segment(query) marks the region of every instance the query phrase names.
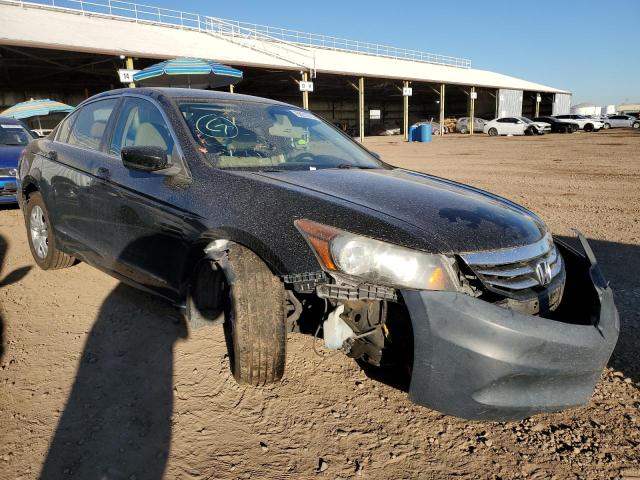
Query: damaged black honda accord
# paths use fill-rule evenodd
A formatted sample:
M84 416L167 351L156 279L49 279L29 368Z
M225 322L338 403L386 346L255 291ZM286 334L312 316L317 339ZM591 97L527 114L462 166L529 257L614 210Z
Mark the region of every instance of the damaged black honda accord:
M231 370L238 382L259 385L279 381L284 373L287 334L296 331L321 336L327 348L340 350L371 370L394 372L398 380L404 376L410 400L445 413L471 419L505 420L586 404L618 339L619 321L612 294L584 237L578 233L580 248L555 239L538 216L511 201L465 185L389 165L328 123L305 110L271 100L217 92L179 89L124 89L102 93L83 102L48 137L32 142L20 158L21 201L33 258L42 269L69 267L77 261L86 262L129 284L162 296L182 309L191 328L222 322L227 340Z

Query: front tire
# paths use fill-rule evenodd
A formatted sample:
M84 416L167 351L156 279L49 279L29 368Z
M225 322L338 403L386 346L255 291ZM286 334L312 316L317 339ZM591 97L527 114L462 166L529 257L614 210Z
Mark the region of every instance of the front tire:
M635 122L632 124L632 128L636 129L640 129L640 122Z
M465 127L461 127L460 129L460 133L463 134L468 134L469 132L469 130Z
M286 335L285 290L281 281L254 252L239 245L235 245L229 250L225 269L229 293L229 299L225 313L224 329L228 347L231 370L237 382L258 386L280 381L284 373L286 352Z
M27 229L27 234L29 246L33 257L37 265L44 270L48 270L64 268L72 266L75 261L75 259L56 248L55 235L46 206L40 192L34 192L27 198L25 213L25 221Z
M593 132L594 128L595 127L591 124L589 123L584 126L584 131L587 132Z
M498 135L498 132L496 128L490 128L488 131L488 135L493 137Z
M608 123L605 123L603 127L606 131L607 130L611 128L611 125Z

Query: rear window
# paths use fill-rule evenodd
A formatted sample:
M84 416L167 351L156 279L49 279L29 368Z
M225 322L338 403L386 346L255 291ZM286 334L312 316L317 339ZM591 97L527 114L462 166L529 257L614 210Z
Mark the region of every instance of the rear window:
M73 123L67 143L79 147L92 150L98 150L111 115L119 99L107 99L88 104L80 109L77 115L77 119Z
M0 120L0 146L26 146L33 138L25 128L20 125L16 124L2 123Z

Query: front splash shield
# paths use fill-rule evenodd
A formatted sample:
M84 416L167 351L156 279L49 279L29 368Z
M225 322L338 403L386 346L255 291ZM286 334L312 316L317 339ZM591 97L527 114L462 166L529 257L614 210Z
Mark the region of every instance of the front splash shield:
M549 319L523 314L457 292L414 291L404 290L402 295L410 314L414 338L414 357L409 396L412 401L447 414L469 419L498 421L524 418L537 413L557 411L587 403L616 344L619 332L619 320L612 291L605 282L586 239L579 234L585 253L581 253L560 241L556 243L566 261L568 288L558 310L560 318Z

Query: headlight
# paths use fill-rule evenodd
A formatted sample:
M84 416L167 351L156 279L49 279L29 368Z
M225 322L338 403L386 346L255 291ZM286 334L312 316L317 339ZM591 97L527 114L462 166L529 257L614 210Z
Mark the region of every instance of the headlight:
M305 219L295 220L295 225L311 246L324 269L341 273L371 283L404 288L434 290L457 290L458 284L451 260L443 255L429 254L350 233Z
M17 177L18 171L17 173L17 169L13 168L11 169L9 169L8 174L9 172L9 176Z

